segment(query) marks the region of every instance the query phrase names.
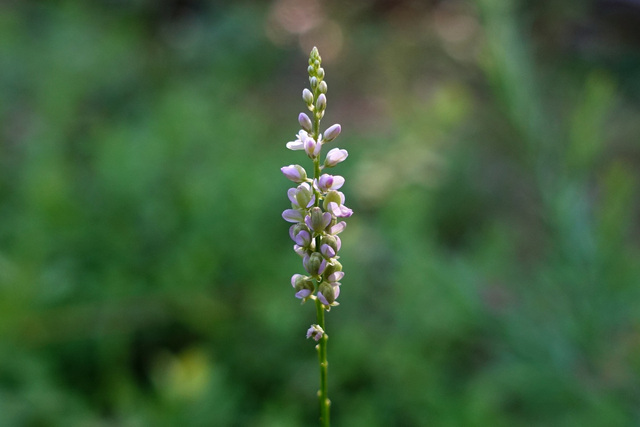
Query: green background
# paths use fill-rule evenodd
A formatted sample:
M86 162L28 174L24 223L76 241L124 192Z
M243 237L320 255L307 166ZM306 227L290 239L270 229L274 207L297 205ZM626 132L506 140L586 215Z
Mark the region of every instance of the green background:
M340 122L344 133L331 145L349 150L349 158L333 171L347 178L343 191L355 213L342 237L341 259L345 272L339 306L327 314L330 395L335 426L628 426L640 424L640 274L638 191L640 164L640 6L634 1L303 1L96 0L92 1L7 1L0 3L0 426L315 426L318 371L314 343L303 336L316 315L312 304L300 306L288 279L303 270L280 213L289 206L281 165L310 163L303 154L284 149L297 132L309 49L318 45L328 81L328 107L323 127Z

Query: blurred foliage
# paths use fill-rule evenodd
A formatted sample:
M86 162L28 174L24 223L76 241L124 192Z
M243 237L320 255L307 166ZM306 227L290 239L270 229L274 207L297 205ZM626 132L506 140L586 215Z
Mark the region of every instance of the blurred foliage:
M2 2L0 11L0 426L314 426L318 377L314 345L303 337L314 317L313 308L296 304L288 278L301 269L279 213L287 207L287 184L278 167L300 160L283 145L296 134L308 49L316 43L324 57L329 89L326 125L339 121L345 133L336 142L351 155L339 172L348 179L344 191L356 213L343 237L344 283L340 306L328 314L330 377L333 419L336 426L619 426L640 424L640 267L638 211L640 72L640 6L633 0L549 1L461 0L342 2L280 0L263 4L185 0Z

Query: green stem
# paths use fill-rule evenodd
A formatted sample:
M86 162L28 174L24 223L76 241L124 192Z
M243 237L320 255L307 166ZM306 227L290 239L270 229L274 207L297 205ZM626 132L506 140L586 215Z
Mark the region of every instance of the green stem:
M327 349L327 336L325 332L316 346L320 369L320 388L318 392L320 411L320 427L330 427L330 414L329 409L330 405L330 401L328 397L328 372ZM320 300L316 298L317 323L324 332L325 324L324 307ZM318 142L320 131L320 123L321 119L314 112L313 117L313 138ZM319 179L321 173L320 158L314 158L314 178ZM320 252L320 236L315 236L316 251ZM320 193L314 189L316 197L315 206L320 206ZM314 91L314 103L319 95L318 87ZM319 289L322 278L317 280L316 289Z
M327 336L325 332L316 347L318 351L318 355L320 370L320 389L318 393L320 408L320 423L321 427L330 427L330 401L328 397L328 372L327 349ZM318 325L325 331L324 310L323 304L316 298L317 321Z

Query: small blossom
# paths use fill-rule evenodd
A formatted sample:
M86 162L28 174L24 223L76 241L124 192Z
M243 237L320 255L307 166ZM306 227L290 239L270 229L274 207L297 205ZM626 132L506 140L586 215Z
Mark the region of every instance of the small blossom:
M322 174L316 183L316 187L322 192L326 192L330 190L336 190L342 187L345 181L345 180L342 176L336 175Z
M306 131L302 130L300 130L297 135L297 139L293 141L288 142L286 145L287 148L294 151L299 150L303 150L304 148L304 142L309 136Z
M309 297L314 290L313 280L309 277L298 274L294 274L291 279L292 286L296 291L295 298L303 299Z
M349 208L343 205L338 204L334 202L330 202L329 204L328 202L328 210L335 216L339 218L343 218L350 217L353 213L352 209Z
M309 215L305 216L304 221L311 231L317 234L325 230L330 223L332 218L330 212L323 212L319 207L315 207L310 210Z
M339 218L345 217L349 217L353 214L352 210L344 205L345 197L343 193L335 190L330 190L327 194L324 199L323 205L326 210L331 212L335 216Z
M322 237L321 241L320 250L321 254L327 259L335 257L341 246L341 241L339 237L327 235Z
M340 293L340 288L339 284L331 284L326 282L322 282L318 288L317 297L323 305L328 306L333 305Z
M334 167L339 163L345 160L348 156L347 150L334 148L328 152L324 163L325 167Z
M296 209L303 209L310 208L315 202L315 195L311 187L308 183L303 183L297 187L289 189L287 193L289 198L292 203L292 207Z
M281 168L282 173L289 179L294 182L299 183L303 182L307 179L307 175L305 170L302 166L298 165L290 165Z
M327 244L323 244L320 248L321 254L326 258L332 258L336 256L336 253L334 249L328 245Z
M308 132L312 132L312 123L309 117L304 113L300 113L298 119L299 123L304 130Z
M305 269L310 275L315 276L321 275L324 271L327 265L327 261L323 258L321 254L317 252L315 252L310 255L308 253L303 259L303 265Z
M304 149L307 154L310 158L314 159L318 156L320 152L322 147L322 143L320 142L316 142L313 138L309 137L305 139L304 144Z
M317 324L313 324L307 331L306 337L308 338L312 338L316 341L319 341L324 335L325 334L323 329L318 325Z
M326 281L331 282L336 282L340 280L344 275L344 273L341 275L337 273L342 273L342 264L336 259L331 259L328 263L324 270L323 275Z
M328 142L333 140L338 137L341 132L341 127L339 124L335 124L331 126L324 132L324 138L325 142Z
M300 246L305 248L310 246L312 240L311 236L309 232L305 230L301 230L298 234L296 234L293 240L294 240L296 244Z

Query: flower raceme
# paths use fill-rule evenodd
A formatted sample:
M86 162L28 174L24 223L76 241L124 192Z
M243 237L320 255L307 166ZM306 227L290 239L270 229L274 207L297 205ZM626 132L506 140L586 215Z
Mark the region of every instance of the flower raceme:
M346 183L343 176L323 173L325 169L332 168L345 160L348 156L348 151L338 148L331 148L321 162L321 154L325 145L333 141L340 135L342 130L340 124L329 126L324 132L320 132L320 123L327 107L327 85L324 79L325 75L317 49L311 51L308 68L310 87L303 90L302 98L310 113L298 114L298 122L301 128L294 139L286 144L287 148L294 151L303 151L312 161L314 174L311 178L303 166L295 164L282 167L281 170L285 177L298 185L288 190L287 194L292 206L281 214L284 219L293 224L288 232L294 243L294 250L302 259L302 266L307 274L294 274L291 279L291 284L295 291L295 296L304 302L309 299L318 300L326 311L338 304L336 300L340 293L340 281L344 276L338 253L341 248L341 240L337 235L345 229L346 223L340 219L352 216L352 210L345 205L345 195L338 190ZM324 331L311 327L307 336L318 340L323 336Z

